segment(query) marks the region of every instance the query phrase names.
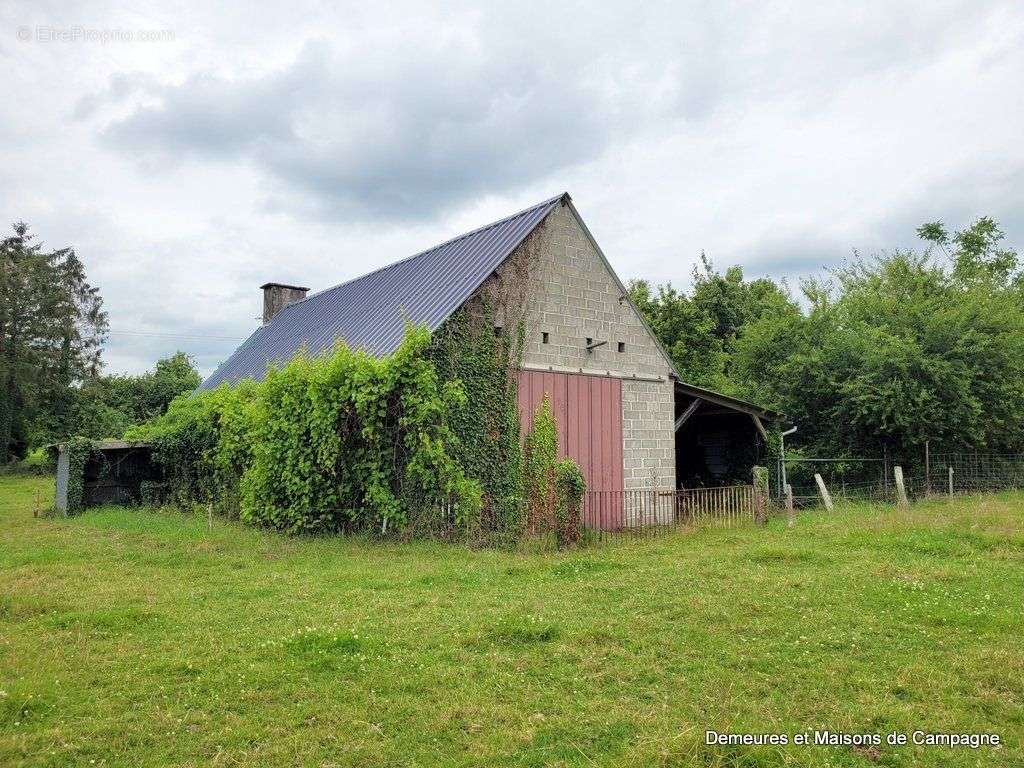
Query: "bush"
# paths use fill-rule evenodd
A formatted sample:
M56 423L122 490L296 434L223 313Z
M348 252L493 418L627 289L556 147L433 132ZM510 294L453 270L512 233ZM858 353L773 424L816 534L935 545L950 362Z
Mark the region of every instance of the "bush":
M271 368L262 382L245 382L175 400L165 415L145 427L129 431L128 438L153 442L155 459L164 469L170 500L180 503L212 503L221 513L236 514L244 521L290 532L360 531L397 532L405 527L413 510L453 510L457 526L468 527L480 510L480 485L469 479L447 450L453 439L448 425L449 415L466 398L458 382L441 383L432 363L423 355L431 339L426 330L410 327L395 354L379 359L339 344L329 355L313 358L301 354L281 368Z
M197 503L212 504L219 513L237 517L239 512L239 488L242 474L250 462L251 445L252 405L256 398L259 385L245 380L232 388L224 385L212 391L180 396L173 401L164 415L149 423L129 429L125 435L125 440L150 442L153 446L153 459L161 467L164 477L164 500L184 506Z
M523 483L527 507L527 528L530 533L542 532L550 526L552 522L554 503L554 471L558 449L557 426L551 411L549 399L546 394L535 413L532 430L526 436L524 448Z
M44 448L38 448L29 452L24 459L0 466L0 474L27 475L52 475L56 469L55 452L51 452Z
M582 501L586 488L586 481L580 468L572 458L565 458L555 464L554 471L556 493L555 500L555 530L558 549L564 549L579 543L581 534Z

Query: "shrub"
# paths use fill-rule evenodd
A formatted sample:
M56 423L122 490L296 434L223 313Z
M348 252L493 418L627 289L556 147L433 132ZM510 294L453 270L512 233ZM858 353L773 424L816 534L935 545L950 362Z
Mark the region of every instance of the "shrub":
M129 433L128 438L153 442L155 458L163 468L171 500L180 503L212 503L221 512L239 515L244 521L295 533L347 530L399 531L407 524L412 510L453 510L456 524L465 528L478 514L481 498L479 485L468 478L447 449L453 438L448 425L449 413L466 399L459 382L440 382L433 364L423 355L431 339L425 329L410 327L395 354L379 359L340 344L328 355L312 358L301 354L280 368L271 368L262 382L247 382L175 400L164 417Z
M557 426L551 411L549 399L546 394L535 413L532 430L526 436L524 448L523 483L527 506L527 526L530 533L538 533L551 525L554 503L554 469L557 458L558 443Z
M580 468L572 458L564 458L554 466L555 486L555 530L558 549L563 549L579 543L581 532L582 501L586 488L586 481Z
M165 414L151 422L129 429L125 435L125 440L150 442L153 446L153 457L164 473L164 500L186 506L195 503L212 504L219 513L236 517L239 512L239 489L241 477L251 458L252 405L256 398L259 386L252 381L244 381L233 387L223 385L215 390L180 396L173 401Z

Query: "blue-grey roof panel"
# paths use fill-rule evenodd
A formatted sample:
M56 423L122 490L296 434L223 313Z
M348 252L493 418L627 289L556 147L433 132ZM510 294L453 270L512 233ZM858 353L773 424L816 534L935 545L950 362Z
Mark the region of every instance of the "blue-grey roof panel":
M199 388L208 390L224 382L232 383L245 378L261 379L269 363L284 363L303 347L318 355L340 339L353 348L361 348L377 356L392 353L401 341L406 320L436 330L486 279L565 196L559 196L356 279L312 295L281 310L268 324L258 328Z

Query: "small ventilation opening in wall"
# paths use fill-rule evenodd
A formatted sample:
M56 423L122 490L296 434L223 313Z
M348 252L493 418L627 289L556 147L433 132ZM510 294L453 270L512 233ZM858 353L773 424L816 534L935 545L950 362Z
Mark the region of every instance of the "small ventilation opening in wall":
M549 333L547 332L542 332L542 343L544 344L548 344L549 342Z
M624 353L626 348L625 342L618 342L617 349L619 353Z

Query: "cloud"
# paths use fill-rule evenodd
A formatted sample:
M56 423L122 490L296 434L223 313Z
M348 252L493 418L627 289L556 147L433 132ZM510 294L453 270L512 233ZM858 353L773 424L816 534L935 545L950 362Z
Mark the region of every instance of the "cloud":
M131 115L113 121L102 133L104 146L155 161L245 159L271 177L268 207L322 219L422 220L458 206L471 196L523 188L552 173L600 155L614 132L616 99L537 62L500 60L471 44L451 44L425 57L420 50L403 51L384 74L362 48L339 51L325 41L308 42L291 64L256 78L230 79L207 73L194 74L178 85L115 82L105 95L80 102L77 113L91 115L102 101L119 101L141 91L148 98Z
M1019 248L1024 239L1024 94L1017 82L1024 67L1024 6L999 0L841 3L604 3L587 7L546 3L330 4L304 0L232 8L188 1L176 5L140 0L129 10L103 0L78 13L72 3L10 3L0 6L3 27L80 24L113 29L172 29L175 39L167 43L45 44L0 36L11 97L0 104L0 206L8 220L25 219L53 247L74 245L104 297L113 332L106 356L111 371L140 371L177 348L196 355L207 372L256 325L260 283L278 279L323 289L568 189L619 274L685 285L702 249L722 268L740 263L748 275L798 278L861 252L916 245L913 229L924 220L943 219L954 229L985 213L996 217Z

